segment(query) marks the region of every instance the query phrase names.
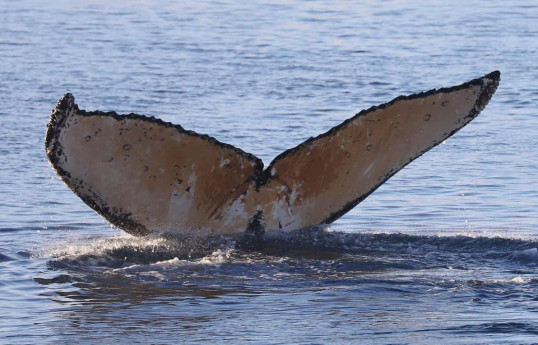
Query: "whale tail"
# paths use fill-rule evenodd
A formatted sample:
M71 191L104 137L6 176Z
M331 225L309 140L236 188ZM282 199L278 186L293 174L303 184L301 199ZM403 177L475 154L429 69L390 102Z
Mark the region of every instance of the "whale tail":
M46 150L50 163L67 186L87 204L113 224L131 234L142 235L162 231L172 231L200 235L230 234L247 231L256 233L278 229L290 230L333 222L358 204L403 167L455 133L477 116L490 100L500 81L500 72L496 71L458 86L399 97L387 103L364 110L328 131L280 154L265 169L260 159L233 146L158 119L135 114L119 115L114 112L87 112L78 108L71 94L63 95L52 112L46 135Z

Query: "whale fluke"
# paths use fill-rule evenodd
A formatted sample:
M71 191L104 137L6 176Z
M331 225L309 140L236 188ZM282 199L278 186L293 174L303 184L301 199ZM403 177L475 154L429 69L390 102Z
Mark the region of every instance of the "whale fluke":
M60 99L51 115L46 134L46 151L51 164L66 185L87 204L114 225L131 234L140 235L163 231L170 231L204 236L280 229L291 230L333 222L357 205L393 175L415 159L455 133L477 116L490 100L500 81L500 71L496 71L458 86L398 97L387 103L364 110L328 131L280 154L264 169L262 161L253 155L206 135L202 135L156 118L134 114L120 115L114 112L86 111L78 109L72 94L66 94Z

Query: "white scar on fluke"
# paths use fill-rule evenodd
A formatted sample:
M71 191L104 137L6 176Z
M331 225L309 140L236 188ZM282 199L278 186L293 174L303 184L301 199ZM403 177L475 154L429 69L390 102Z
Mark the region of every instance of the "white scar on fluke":
M114 112L80 111L72 94L65 94L58 102L50 117L46 137L46 151L51 164L66 185L88 205L114 225L133 235L143 235L165 231L206 236L247 232L261 233L268 230L292 230L333 222L357 205L403 167L455 133L477 116L490 100L500 81L500 72L496 71L458 86L433 90L408 96L401 96L387 103L364 110L328 131L280 154L264 169L262 161L255 156L206 135L201 135L155 118L135 114L119 115Z

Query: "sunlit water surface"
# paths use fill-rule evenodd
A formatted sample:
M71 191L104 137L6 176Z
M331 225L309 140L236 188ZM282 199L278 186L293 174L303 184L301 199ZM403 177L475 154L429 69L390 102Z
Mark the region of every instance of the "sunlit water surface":
M0 344L104 344L108 343L233 344L523 344L538 343L538 132L538 39L538 6L533 1L283 1L279 2L243 1L166 2L162 1L0 1ZM153 115L242 148L269 163L277 154L333 127L360 110L405 94L461 83L497 69L502 70L501 86L484 112L466 128L403 170L357 207L330 227L270 235L254 249L235 239L191 239L168 235L137 239L109 226L63 185L48 166L44 151L44 134L50 111L64 92L73 92L81 109Z

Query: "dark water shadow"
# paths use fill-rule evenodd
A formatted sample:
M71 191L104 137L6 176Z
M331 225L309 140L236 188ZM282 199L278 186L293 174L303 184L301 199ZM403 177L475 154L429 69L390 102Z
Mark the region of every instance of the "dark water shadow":
M105 300L125 294L147 298L164 295L169 296L224 293L254 293L258 291L305 288L314 288L321 285L340 284L350 284L382 274L444 269L471 270L478 267L497 266L499 270L523 273L533 272L538 265L538 241L495 237L437 236L424 236L395 233L365 234L327 231L323 228L310 228L287 233L278 232L267 234L263 240L252 241L252 238L238 237L193 238L168 234L149 238L122 237L98 239L90 243L81 243L57 250L47 264L48 270L44 276L34 278L37 283L48 286L68 286L68 292L57 292L62 298L97 301L101 295Z
M191 238L165 234L158 237L138 238L126 236L93 239L63 246L53 251L47 263L47 270L33 280L43 288L41 295L57 304L56 319L62 330L76 334L99 327L110 327L116 331L129 333L134 329L172 325L187 332L232 322L238 317L248 318L249 310L256 313L271 312L271 302L283 310L288 305L304 307L312 318L319 308L342 306L353 309L363 304L365 313L383 301L399 301L401 308L408 303L435 298L442 300L444 292L450 301L474 296L475 302L503 300L508 292L514 298L528 299L527 293L538 290L538 279L521 279L524 283L481 279L472 272L481 269L507 276L506 271L535 276L538 263L538 241L517 239L455 236L423 236L394 233L366 234L334 232L319 227L287 233L270 233L263 240L253 242L251 238ZM457 328L446 332L459 332ZM462 295L453 295L460 290ZM486 327L485 332L493 331Z

